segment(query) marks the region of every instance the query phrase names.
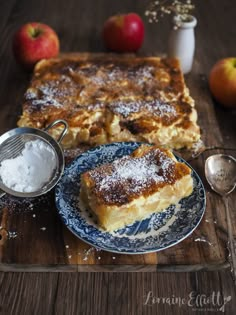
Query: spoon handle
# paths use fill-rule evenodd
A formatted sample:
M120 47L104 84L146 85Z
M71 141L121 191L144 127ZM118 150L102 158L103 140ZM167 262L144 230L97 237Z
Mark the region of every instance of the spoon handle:
M225 206L227 223L228 233L228 247L230 255L231 270L235 284L236 286L236 241L233 235L233 230L231 217L229 209L229 200L226 195L224 198L224 202Z
M207 151L216 150L221 150L236 151L236 148L230 148L218 146L213 146L205 147L202 143L202 147L201 147L195 152L196 151L188 152L187 150L183 150L183 157L189 162L197 158L203 153ZM177 154L179 153L181 152L177 152Z

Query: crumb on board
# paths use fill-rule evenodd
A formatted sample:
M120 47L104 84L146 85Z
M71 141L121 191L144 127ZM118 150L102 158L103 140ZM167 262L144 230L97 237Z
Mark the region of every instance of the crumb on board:
M8 231L8 237L9 239L13 239L17 237L17 232L14 232Z

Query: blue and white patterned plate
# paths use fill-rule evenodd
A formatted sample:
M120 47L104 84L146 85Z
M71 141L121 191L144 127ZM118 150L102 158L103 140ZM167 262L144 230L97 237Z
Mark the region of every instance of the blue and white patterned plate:
M140 145L140 143L126 142L120 142L103 145L90 150L80 155L67 167L55 191L57 208L62 219L66 226L78 237L84 241L96 247L107 251L125 254L139 254L157 251L165 249L178 243L190 235L200 222L204 214L206 201L204 187L199 177L193 169L192 174L194 185L193 193L188 197L181 200L177 206L172 205L160 213L153 214L148 218L111 233L100 229L87 210L82 210L79 205L80 178L80 174L97 166L114 160L132 152ZM177 157L178 160L187 164L183 159Z

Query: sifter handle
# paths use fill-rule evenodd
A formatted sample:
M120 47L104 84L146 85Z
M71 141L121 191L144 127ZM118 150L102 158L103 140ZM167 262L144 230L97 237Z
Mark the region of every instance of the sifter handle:
M50 129L56 125L59 124L63 124L64 126L64 127L60 135L57 140L57 142L59 142L60 143L62 139L63 139L66 134L68 130L68 124L65 120L59 119L57 120L56 120L47 126L44 130L45 131L49 130Z

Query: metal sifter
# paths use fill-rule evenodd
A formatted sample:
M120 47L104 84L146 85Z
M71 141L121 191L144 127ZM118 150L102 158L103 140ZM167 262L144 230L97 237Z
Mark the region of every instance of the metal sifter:
M41 188L35 191L31 192L22 192L14 190L6 186L3 182L0 175L0 198L7 193L14 196L21 197L35 197L44 194L53 188L57 183L59 181L64 170L64 154L60 144L61 141L67 132L68 128L68 125L66 121L58 119L53 122L49 125L43 130L35 128L24 127L18 128L13 129L3 134L0 138L0 165L4 160L16 158L16 157L20 156L27 142L37 140L43 141L47 146L51 148L54 153L55 159L56 159L55 164L56 166L51 175L49 181L44 184ZM63 125L63 128L57 140L56 140L46 131L57 125ZM40 172L40 168L38 171Z

